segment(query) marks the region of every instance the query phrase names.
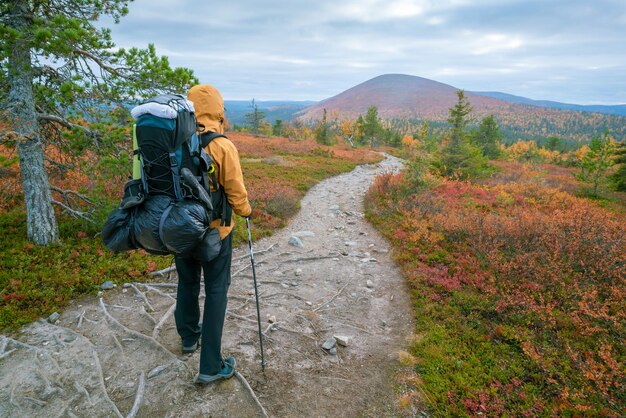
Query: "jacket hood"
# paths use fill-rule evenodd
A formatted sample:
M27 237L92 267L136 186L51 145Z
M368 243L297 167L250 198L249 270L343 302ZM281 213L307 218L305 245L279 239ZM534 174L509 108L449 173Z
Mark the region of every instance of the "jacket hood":
M209 131L223 134L225 127L225 117L224 102L221 94L214 86L207 84L193 86L189 91L188 98L194 105L196 118L199 125L205 126L203 131L201 126L198 127L199 132L208 132Z

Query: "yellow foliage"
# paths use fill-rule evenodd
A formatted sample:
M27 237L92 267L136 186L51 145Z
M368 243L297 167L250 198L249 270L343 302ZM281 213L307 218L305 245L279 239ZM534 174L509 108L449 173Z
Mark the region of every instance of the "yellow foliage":
M537 154L540 158L542 162L553 163L560 163L563 159L563 158L562 154L558 151L554 150L550 150L543 148L539 148L537 152Z
M506 150L506 152L510 160L517 160L521 161L529 159L536 155L538 153L538 149L537 144L533 141L519 141L510 145Z
M400 351L398 355L400 363L405 367L409 367L414 366L418 362L416 358L412 355L409 353L405 351Z
M416 145L416 141L414 140L412 136L408 135L404 135L402 142L403 146L411 148L415 146Z

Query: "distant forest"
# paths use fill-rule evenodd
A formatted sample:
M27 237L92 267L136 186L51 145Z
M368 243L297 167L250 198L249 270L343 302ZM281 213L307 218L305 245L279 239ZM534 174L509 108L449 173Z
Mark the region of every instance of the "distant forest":
M580 142L586 142L608 130L615 139L622 140L626 137L626 117L622 116L589 112L565 111L528 105L519 105L515 107L499 109L494 116L504 136L504 143L511 143L521 140L534 140L540 144L550 137L556 136L573 145ZM264 113L266 123L274 124L277 119L288 123L295 119L309 106L316 102L256 101L257 108ZM433 131L448 129L450 125L438 115L425 115L425 118L394 118L386 120L386 126L404 134L412 134L421 126L423 122L427 121ZM232 125L245 126L246 114L252 111L252 101L226 101L226 114ZM480 111L471 113L471 121L468 127L476 127L484 117L489 116L488 112ZM316 121L310 121L312 125Z

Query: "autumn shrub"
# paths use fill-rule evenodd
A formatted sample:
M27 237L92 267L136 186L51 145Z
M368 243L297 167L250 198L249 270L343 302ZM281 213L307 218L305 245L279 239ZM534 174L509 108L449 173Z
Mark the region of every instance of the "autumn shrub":
M623 211L615 212L549 185L552 181L529 181L535 177L522 172L524 167L506 162L506 173L481 184L446 180L428 190L411 194L402 175L378 178L367 195L367 215L393 242L396 257L403 267L415 295L417 330L422 336L413 346L413 355L419 360L416 369L424 380L423 389L437 414L448 416L623 416L626 406L626 348L623 343L626 326L626 216ZM542 177L550 178L549 170L543 170Z

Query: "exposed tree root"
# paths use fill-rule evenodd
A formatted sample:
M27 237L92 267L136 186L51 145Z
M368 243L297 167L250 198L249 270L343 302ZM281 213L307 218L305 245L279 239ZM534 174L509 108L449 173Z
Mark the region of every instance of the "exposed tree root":
M151 345L155 346L159 350L165 353L170 357L174 356L170 351L153 338L131 329L122 324L109 313L104 302L102 298L100 298L100 305L105 315L110 322L117 327L130 334L149 343Z
M137 295L138 296L143 300L147 308L152 312L154 312L154 309L150 304L146 296L142 291L138 289L138 287L133 284L130 284L130 285L134 290Z
M119 410L116 405L110 398L108 395L104 378L101 366L97 352L93 348L92 353L94 360L94 364L98 373L99 381L101 387L103 391L105 399L111 407L113 411L119 418L123 418L123 416Z
M156 339L160 330L165 323L174 312L176 307L175 303L170 306L170 307L167 312L163 315L159 321L155 326L152 333L152 338Z
M317 306L313 311L317 311L324 306L330 303L338 296L339 296L348 285L351 282L347 282L332 298L325 302Z
M254 251L254 254L255 256L269 251L273 249L277 244L278 243L274 243L267 248L263 250ZM232 257L232 262L233 262L248 258L250 257L249 252L245 254L244 255L233 258Z
M238 319L256 324L257 322L258 321L243 316L237 315L229 311L226 312L227 315L232 317Z
M235 371L235 375L237 378L243 385L248 391L251 396L259 408L262 413L264 417L269 418L269 416L253 390L245 378L239 372Z
M136 395L135 400L133 406L131 410L127 416L127 418L133 418L136 416L143 401L145 389L145 378L143 370L139 377L139 381Z

